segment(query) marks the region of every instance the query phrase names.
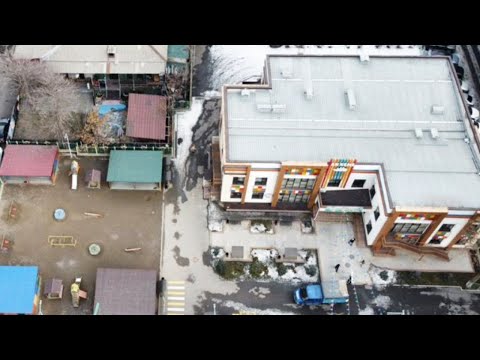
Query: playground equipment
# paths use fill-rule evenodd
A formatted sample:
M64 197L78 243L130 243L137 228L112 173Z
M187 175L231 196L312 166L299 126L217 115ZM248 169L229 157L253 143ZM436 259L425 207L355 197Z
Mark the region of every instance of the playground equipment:
M53 278L46 281L45 285L44 294L48 299L62 299L63 295L64 286L63 285L63 281L60 279Z
M85 181L87 185L87 188L92 189L100 189L101 187L101 171L94 169L88 171L85 177Z
M78 174L80 169L79 165L77 161L73 160L71 164L70 173L70 174L72 177L72 184L71 189L73 190L77 190L78 182Z
M72 303L73 307L79 307L80 302L80 298L87 299L87 292L83 291L80 289L80 285L82 280L82 278L75 278L75 280L73 284L72 282L71 289Z

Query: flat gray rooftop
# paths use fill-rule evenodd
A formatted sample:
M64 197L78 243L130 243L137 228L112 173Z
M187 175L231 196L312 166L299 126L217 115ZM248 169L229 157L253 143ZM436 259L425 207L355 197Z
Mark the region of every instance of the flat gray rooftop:
M270 89L245 90L227 89L227 161L271 163L286 161L327 161L333 158L355 158L361 163L384 163L392 200L396 206L419 206L480 207L480 176L473 160L473 152L464 139L472 136L471 130L466 130L467 117L447 58L370 57L368 61L361 61L360 57L300 57L270 56Z

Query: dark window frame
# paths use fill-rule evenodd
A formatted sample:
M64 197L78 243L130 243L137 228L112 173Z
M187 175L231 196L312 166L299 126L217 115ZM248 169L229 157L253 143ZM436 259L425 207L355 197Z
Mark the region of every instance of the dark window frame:
M373 199L376 194L375 184L374 186L373 184L369 191L371 199Z
M367 235L371 233L369 232L371 232L373 228L371 219L366 225L366 227Z
M380 216L380 211L379 207L377 207L374 212L374 217L376 222Z
M252 199L263 199L265 192L260 192L256 193L253 193L252 195Z
M327 186L328 187L339 187L342 179L334 179L330 180Z
M457 224L442 224L442 225L438 231L439 232L451 232L455 226ZM446 227L446 229L443 228Z
M232 185L245 185L245 181L246 177L245 176L243 177L233 177L232 181ZM239 180L238 179L242 179L244 180L240 183L241 182L235 182Z
M266 186L268 182L268 178L266 177L262 177L260 178L255 178L255 182L254 185L259 186Z
M352 188L363 188L366 182L366 179L355 179L352 184L351 187ZM361 183L361 185L357 185L360 183Z
M230 195L230 199L241 199L243 194L241 192L237 192L233 190L231 190Z

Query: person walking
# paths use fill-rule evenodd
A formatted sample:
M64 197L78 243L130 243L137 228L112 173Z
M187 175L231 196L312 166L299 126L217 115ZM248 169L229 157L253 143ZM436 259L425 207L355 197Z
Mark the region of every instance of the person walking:
M362 260L360 263L361 267L362 266L365 264L365 260Z
M356 239L355 238L351 238L353 239L350 239L348 243L349 243L350 246L352 246Z
M335 271L338 272L340 265L341 264L337 264L336 266L335 264Z
M352 281L352 276L350 276L347 281L347 285L351 285Z

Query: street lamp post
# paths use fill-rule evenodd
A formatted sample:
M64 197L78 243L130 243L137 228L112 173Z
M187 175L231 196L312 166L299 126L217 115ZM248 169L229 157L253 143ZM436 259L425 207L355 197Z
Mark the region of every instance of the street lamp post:
M71 158L73 158L71 149L69 141L68 135L66 132L64 135L65 140L66 139L69 151L70 157Z

